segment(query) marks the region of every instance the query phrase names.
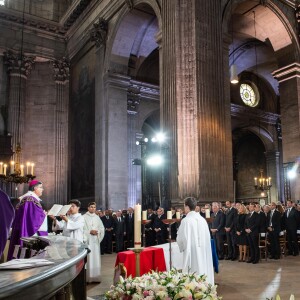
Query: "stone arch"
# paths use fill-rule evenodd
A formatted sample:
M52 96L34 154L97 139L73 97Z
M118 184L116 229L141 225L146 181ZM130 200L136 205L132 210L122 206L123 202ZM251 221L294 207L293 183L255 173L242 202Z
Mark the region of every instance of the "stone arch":
M160 31L161 25L161 21L160 8L155 0L143 0L141 1L132 1L132 8L127 6L123 6L118 15L115 16L110 22L113 31L109 33L108 41L106 47L105 65L104 69L106 72L119 73L128 75L128 71L130 60L131 50L134 49L137 51L138 45L143 43L143 41L148 43L148 54L146 47L139 49L143 55L147 52L148 56L158 45L153 46L156 41L156 34ZM148 14L144 11L138 10L141 6L146 9L151 10L153 14ZM130 36L127 30L127 27L130 27ZM154 28L157 28L157 32L153 34ZM149 39L151 33L154 35ZM147 39L143 38L143 33Z

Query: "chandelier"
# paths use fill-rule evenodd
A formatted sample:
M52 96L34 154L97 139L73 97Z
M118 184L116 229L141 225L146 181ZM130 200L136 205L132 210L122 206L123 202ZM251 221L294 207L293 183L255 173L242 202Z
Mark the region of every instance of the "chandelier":
M268 177L264 178L263 175L263 171L261 168L260 172L260 176L259 178L255 177L254 180L254 185L255 189L263 191L267 191L270 190L271 186L272 186L271 181L271 177Z
M17 58L18 62L18 70L19 82L17 104L18 109L17 120L17 125L16 132L13 132L15 136L13 146L14 144L14 150L13 154L14 159L9 162L0 162L0 183L11 183L18 184L27 183L31 180L35 178L34 173L34 168L35 164L32 162L28 162L24 165L21 161L21 150L22 152L20 141L20 123L21 107L21 103L22 81L22 67L24 67L22 63L24 60L23 50L24 32L24 22L25 4L25 0L24 0L23 7L23 15L21 35L21 45L20 54Z

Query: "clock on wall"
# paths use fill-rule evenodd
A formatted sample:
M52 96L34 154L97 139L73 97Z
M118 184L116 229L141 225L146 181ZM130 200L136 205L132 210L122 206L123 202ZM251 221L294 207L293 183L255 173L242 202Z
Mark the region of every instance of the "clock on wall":
M259 93L257 88L255 84L251 83L242 83L240 86L240 95L242 100L247 106L254 107L258 105L259 101Z

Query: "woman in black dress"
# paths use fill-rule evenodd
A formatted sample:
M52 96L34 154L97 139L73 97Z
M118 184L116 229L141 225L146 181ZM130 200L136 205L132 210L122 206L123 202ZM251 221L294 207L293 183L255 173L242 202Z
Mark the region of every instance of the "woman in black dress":
M245 262L246 260L247 245L247 241L245 229L245 221L247 213L247 210L245 206L243 205L241 205L238 211L238 213L236 225L236 242L239 247L239 262Z

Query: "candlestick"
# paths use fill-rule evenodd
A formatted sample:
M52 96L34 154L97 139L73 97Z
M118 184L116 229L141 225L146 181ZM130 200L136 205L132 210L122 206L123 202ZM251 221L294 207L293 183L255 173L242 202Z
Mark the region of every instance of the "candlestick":
M143 222L145 220L147 220L147 211L143 211L142 214L142 218Z
M210 210L209 209L205 209L205 218L210 218Z
M269 184L271 187L271 177L269 177Z
M22 163L20 166L20 176L24 176L24 166Z
M172 211L167 211L167 219L172 219Z
M256 177L254 178L255 184L256 186L257 184L257 178Z
M140 248L141 246L141 206L142 205L138 204L136 206L135 204L134 215L134 247L136 248Z
M180 219L180 212L176 212L176 219Z
M4 174L3 173L3 162L0 162L0 175Z
M6 177L7 173L7 164L4 164L4 169L3 173Z

